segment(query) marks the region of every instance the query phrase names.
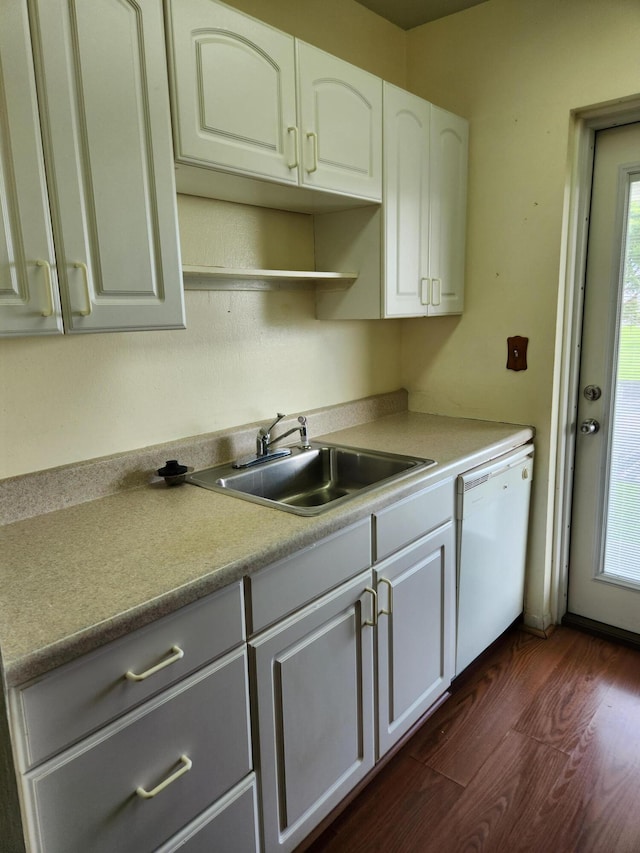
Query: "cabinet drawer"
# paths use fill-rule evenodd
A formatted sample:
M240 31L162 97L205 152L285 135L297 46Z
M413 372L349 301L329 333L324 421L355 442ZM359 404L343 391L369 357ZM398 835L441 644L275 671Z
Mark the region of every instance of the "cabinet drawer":
M205 668L91 738L25 775L26 792L35 816L35 849L44 853L143 853L156 849L232 788L251 771L246 652L244 646ZM169 778L176 777L154 796L144 797L142 793L152 794Z
M245 640L242 585L238 582L179 611L56 670L15 694L24 729L26 747L25 766L32 766L137 705L151 696ZM141 680L131 680L126 674L144 675L155 666L172 661Z
M255 633L354 576L371 565L371 520L367 518L287 558L257 572L250 577L250 593L251 631Z
M453 518L454 508L454 487L453 480L447 480L410 496L375 514L376 561L381 560L413 541L435 529Z
M173 853L178 850L182 853L212 853L212 851L240 853L259 853L256 779L254 773L250 776L226 795L211 808L162 847L156 853Z

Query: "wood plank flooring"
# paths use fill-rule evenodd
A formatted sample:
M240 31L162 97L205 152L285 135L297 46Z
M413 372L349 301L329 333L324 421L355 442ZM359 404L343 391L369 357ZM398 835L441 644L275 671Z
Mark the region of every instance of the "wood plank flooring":
M506 635L454 683L451 696L334 822L309 848L310 853L503 853L640 853L640 651L561 626L546 641L515 629Z

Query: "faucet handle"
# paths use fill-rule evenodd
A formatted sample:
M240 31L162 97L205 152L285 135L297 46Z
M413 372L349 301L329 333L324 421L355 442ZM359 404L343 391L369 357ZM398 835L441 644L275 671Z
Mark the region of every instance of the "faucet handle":
M277 413L277 417L269 427L264 427L264 426L260 428L260 435L269 435L271 431L282 419L287 416L283 413Z

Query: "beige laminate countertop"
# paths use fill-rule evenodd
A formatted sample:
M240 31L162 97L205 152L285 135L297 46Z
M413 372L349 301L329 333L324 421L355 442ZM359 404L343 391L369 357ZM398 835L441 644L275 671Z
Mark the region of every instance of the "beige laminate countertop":
M302 517L189 485L169 488L160 483L123 492L0 527L0 551L3 569L0 590L0 647L6 682L13 687L44 673L308 545L431 482L461 473L532 439L533 429L513 425L404 412L322 436L329 441L377 450L433 458L438 464L421 475L409 475L397 484L378 489L316 517Z

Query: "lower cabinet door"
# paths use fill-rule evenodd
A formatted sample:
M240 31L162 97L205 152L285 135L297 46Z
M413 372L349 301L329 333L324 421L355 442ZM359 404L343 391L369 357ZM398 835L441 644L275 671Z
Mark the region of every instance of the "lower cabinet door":
M34 817L33 853L151 853L209 807L249 773L252 766L249 727L246 652L243 648L220 659L102 731L28 773L25 778L28 803Z
M367 591L371 584L371 572L367 571L255 638L250 644L257 686L257 714L259 733L259 756L265 852L292 850L341 800L374 765L373 650L374 594Z
M383 755L424 713L447 690L453 676L455 632L455 564L453 523L448 523L375 567L378 598L378 728L379 756Z

